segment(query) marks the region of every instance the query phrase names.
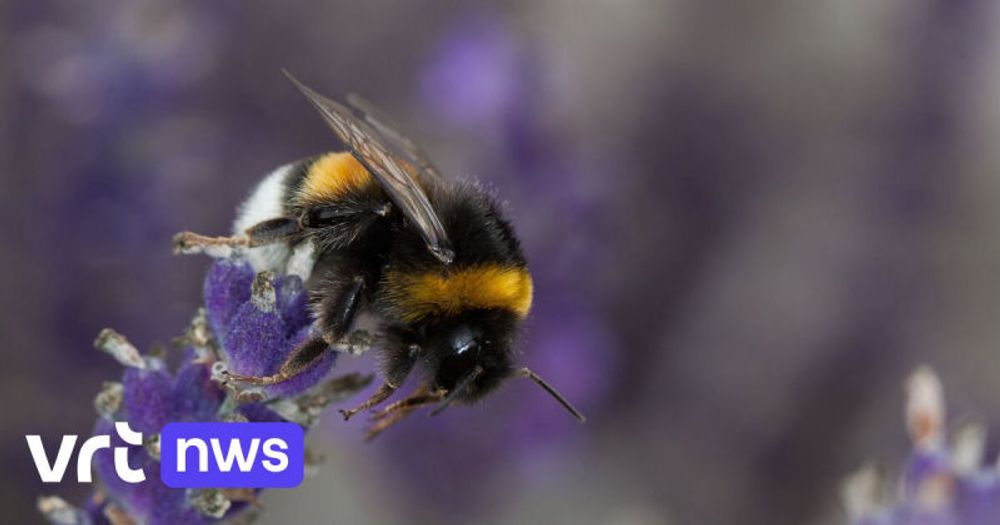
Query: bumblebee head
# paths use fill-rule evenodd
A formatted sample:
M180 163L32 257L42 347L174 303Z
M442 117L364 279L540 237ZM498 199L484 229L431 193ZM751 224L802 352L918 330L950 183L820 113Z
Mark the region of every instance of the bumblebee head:
M431 414L437 414L456 401L465 403L474 402L495 389L505 380L513 376L529 378L542 388L582 423L585 419L565 398L530 369L513 367L511 347L518 320L510 312L487 310L465 314L430 332L435 334L429 342L429 369L432 374L433 388L445 391L445 397Z
M510 346L513 320L489 312L478 315L464 315L459 319L433 331L432 339L428 341L429 367L434 388L445 390L453 401L470 402L477 400L496 388L505 379L513 374Z

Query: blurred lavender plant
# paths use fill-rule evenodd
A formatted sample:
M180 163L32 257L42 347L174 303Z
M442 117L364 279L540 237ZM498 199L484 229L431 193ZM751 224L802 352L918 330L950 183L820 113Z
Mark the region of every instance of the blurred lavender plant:
M984 525L1000 523L1000 470L996 465L984 466L985 430L979 425L967 423L957 427L950 444L946 443L944 398L940 381L930 368L922 367L911 376L907 388L906 417L913 450L901 474L896 493L892 495L883 475L874 466L867 466L848 478L843 487L843 498L853 525Z
M103 330L95 342L97 348L111 355L126 368L122 382L107 382L94 401L99 416L93 434L111 434L113 447L127 446L114 431L114 421L127 421L132 429L143 433L145 446L129 447L129 465L143 468L147 480L136 484L125 483L116 476L112 449L103 449L94 456L94 466L100 485L84 508L76 508L56 496L39 498L39 510L53 523L63 525L122 524L203 524L221 520L244 523L256 516L256 489L174 489L161 484L159 472L159 430L170 421L268 422L289 421L310 429L324 407L362 389L372 378L353 374L322 382L334 365L336 354L330 351L305 372L288 381L263 388L238 388L227 381L226 370L252 375L274 374L291 351L308 336L312 321L302 280L294 275L276 276L267 271L256 275L247 263L237 259L225 259L215 261L204 282L204 307L198 311L185 334L174 342L184 350L182 362L174 373L169 372L163 350L141 354L126 338L110 329ZM305 459L310 467L316 466L317 456L310 452Z

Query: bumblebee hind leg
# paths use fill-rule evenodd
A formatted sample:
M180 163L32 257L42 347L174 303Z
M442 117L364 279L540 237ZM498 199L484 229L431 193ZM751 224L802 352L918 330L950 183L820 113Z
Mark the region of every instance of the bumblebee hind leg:
M293 217L280 217L261 222L254 225L246 230L249 247L256 247L286 241L301 233L303 229L298 219Z
M311 337L294 349L276 373L268 376L248 376L229 373L229 379L250 384L270 385L286 381L295 377L307 369L321 356L327 351L345 346L339 341L348 332L361 306L365 284L363 277L358 277L346 282L335 282L327 281L320 295L318 320L322 334Z
M261 385L271 385L283 382L293 378L305 370L320 356L327 350L328 345L322 338L314 337L308 339L296 348L282 365L277 373L267 376L248 376L232 373L228 373L230 379L238 382Z
M176 234L173 239L175 253L184 254L204 253L214 256L227 256L233 249L258 247L286 241L300 234L303 230L297 219L290 217L281 217L261 222L247 229L245 236L213 237L202 235L187 231Z
M204 253L213 257L228 257L236 249L247 248L249 240L244 237L212 237L198 234L188 231L177 233L173 238L173 248L175 254L191 254Z

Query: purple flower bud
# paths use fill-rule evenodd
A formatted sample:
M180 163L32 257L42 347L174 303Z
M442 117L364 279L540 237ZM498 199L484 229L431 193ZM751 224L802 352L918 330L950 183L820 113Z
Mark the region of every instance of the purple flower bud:
M171 390L172 412L171 421L210 421L214 419L225 396L219 387L210 381L211 373L207 366L194 362L194 353L189 353L187 358L178 371Z
M160 428L167 423L172 415L172 401L171 397L172 379L163 368L142 370L133 368L127 368L124 375L124 406L126 419L134 430L145 433L152 433L159 432Z
M988 525L996 522L1000 514L1000 479L995 471L982 471L958 480L956 500L957 511L961 522L965 525Z
M244 262L217 261L211 268L205 280L204 287L204 296L206 311L210 326L217 336L226 334L230 320L242 304L249 300L251 285L255 276L251 267Z
M308 295L305 291L303 281L297 276L286 276L279 280L277 285L278 295L278 305L281 311L281 315L286 327L286 337L296 336L298 330L312 322L308 304Z
M226 335L223 349L231 371L245 375L266 375L273 372L280 366L283 355L283 347L286 343L285 328L280 315L274 311L266 312L261 310L249 301L240 306L233 317Z
M844 485L845 503L855 525L982 525L1000 523L1000 475L993 466L983 466L982 456L985 434L980 427L973 425L960 426L949 446L944 443L944 398L939 380L934 372L926 367L921 367L910 378L906 411L913 450L902 472L899 490L894 490L872 469L865 469L849 478ZM896 493L899 497L885 497Z
M190 345L177 371L172 375L160 357L142 356L123 336L107 329L98 339L97 346L127 367L121 384L107 384L95 404L100 413L93 434L111 436L112 447L127 447L130 468L142 468L146 481L134 484L124 482L117 476L113 448L99 450L94 457L94 468L102 487L83 509L75 509L57 498L41 498L39 508L52 520L69 516L81 523L98 524L129 521L152 524L206 524L229 518L247 509L247 494L221 490L195 491L169 488L160 482L159 433L166 423L178 421L231 421L278 422L290 420L263 404L214 380L212 370L217 358L226 369L245 375L269 375L275 373L294 350L310 335L312 320L308 307L306 292L300 278L255 274L245 262L227 260L213 263L205 282L205 317L196 316L186 336ZM264 388L256 398L283 402L285 408L301 406L291 397L316 385L329 373L335 361L335 353L329 352L291 380ZM126 420L134 431L142 432L145 446L130 446L119 438L113 423ZM300 424L311 425L317 411L303 417L293 412L281 412ZM364 386L363 382L347 382L345 393ZM310 410L318 411L324 403L311 403Z

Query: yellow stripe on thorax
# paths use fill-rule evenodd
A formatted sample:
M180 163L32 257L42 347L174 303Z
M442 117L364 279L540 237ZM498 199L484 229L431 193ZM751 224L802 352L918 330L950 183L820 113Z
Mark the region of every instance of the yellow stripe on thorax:
M404 322L412 322L431 314L456 314L467 309L498 308L512 311L520 318L526 317L531 307L533 288L531 276L525 268L495 265L482 265L450 270L445 273L434 272L418 273L389 272L386 277L386 288L390 301L401 309Z
M317 159L309 168L300 190L300 198L306 201L318 201L336 199L353 190L360 190L373 182L371 175L350 153L341 152L326 154Z

